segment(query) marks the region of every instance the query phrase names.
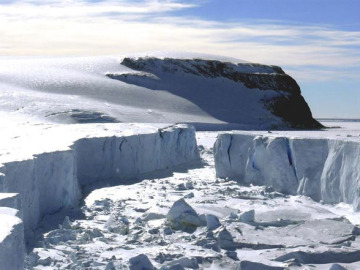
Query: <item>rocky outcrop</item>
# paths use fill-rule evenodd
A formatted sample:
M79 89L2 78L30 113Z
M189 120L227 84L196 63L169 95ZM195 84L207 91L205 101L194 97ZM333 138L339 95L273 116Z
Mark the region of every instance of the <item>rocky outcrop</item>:
M323 127L322 125L313 119L309 106L301 95L300 87L294 79L288 75L279 66L269 66L251 63L238 63L238 64L213 60L193 59L157 58L153 57L137 58L131 58L127 57L122 60L121 64L139 73L106 74L108 77L130 83L149 87L160 88L156 86L163 78L164 74L180 75L185 74L208 79L226 79L244 86L248 89L254 89L254 96L256 91L272 91L268 96L266 93L260 101L265 108L274 115L279 117L287 123L287 127L296 128L305 128L310 129ZM227 103L236 102L239 97L234 96L234 100L226 100ZM224 84L222 91L230 91ZM211 95L203 96L204 99L211 99ZM244 94L242 98L247 99L250 97ZM220 100L217 106L222 106ZM243 124L242 123L231 120L235 123ZM196 81L197 86L200 81ZM255 110L258 108L251 108Z

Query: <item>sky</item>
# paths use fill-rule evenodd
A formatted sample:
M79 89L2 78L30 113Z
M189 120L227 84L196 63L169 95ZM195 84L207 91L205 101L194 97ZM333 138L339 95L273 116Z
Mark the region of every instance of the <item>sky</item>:
M163 0L79 0L0 0L0 56L52 56L115 55L133 52L167 50L197 52L228 56L258 63L278 65L297 80L308 103L315 117L360 118L360 0L354 0Z

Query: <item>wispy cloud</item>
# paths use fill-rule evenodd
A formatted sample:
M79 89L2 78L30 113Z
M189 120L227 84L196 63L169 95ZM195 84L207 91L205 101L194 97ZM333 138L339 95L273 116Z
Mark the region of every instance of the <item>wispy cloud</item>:
M358 73L355 68L360 66L360 32L339 30L331 26L305 26L275 22L223 22L207 20L191 17L176 17L173 12L194 7L193 2L165 0L121 1L76 1L72 0L52 1L24 1L4 1L0 7L1 42L0 55L86 55L119 54L136 51L163 50L179 50L194 51L236 57L250 61L285 66L292 74L305 80L313 78L315 74L324 79L339 77L345 75L349 78L358 78ZM332 67L332 70L321 71L323 67Z

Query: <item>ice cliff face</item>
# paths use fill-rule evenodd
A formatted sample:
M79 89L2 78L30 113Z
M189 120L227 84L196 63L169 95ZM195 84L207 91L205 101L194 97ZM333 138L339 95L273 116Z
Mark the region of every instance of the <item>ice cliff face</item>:
M267 136L259 136L248 134L228 134L220 134L214 147L215 157L216 173L218 177L236 179L245 184L265 185L270 186L281 192L288 194L297 194L309 196L315 200L330 204L342 202L353 205L355 210L360 210L360 143L356 141L351 141L331 139L299 138Z
M34 231L43 216L65 208L77 206L81 197L81 187L106 180L112 179L121 185L121 181L139 176L144 173L170 168L199 158L196 142L194 129L185 125L176 125L178 126L156 128L143 134L136 134L119 136L115 134L111 137L97 137L90 134L87 138L77 139L69 149L35 155L32 159L4 163L0 169L0 217L2 207L11 207L16 212L16 216L8 215L0 220L1 228L6 225L5 229L0 229L0 262L4 261L2 256L8 257L8 266L0 265L0 269L22 269L22 263L24 255L24 234L27 242L31 242L34 236Z
M22 220L22 214L20 210L15 210L21 208L20 196L17 194L6 194L0 193L0 262L0 269L23 269L23 258L25 253L24 236L24 226Z
M301 95L300 88L294 79L288 75L279 66L269 66L251 63L237 63L223 62L215 60L191 59L157 58L153 57L141 58L131 58L127 57L122 60L121 64L137 72L118 74L107 73L107 76L124 82L141 86L153 89L166 89L189 100L193 100L203 108L210 109L204 104L211 103L213 98L217 102L218 110L224 110L223 105L233 109L233 114L240 113L236 106L240 106L239 99L244 99L250 102L260 91L259 104L254 104L255 108L242 107L241 110L261 111L262 106L272 114L281 118L287 123L288 127L307 128L317 128L322 126L317 121L312 118L311 112L307 104ZM224 81L224 79L236 83L231 85L223 84L218 86L224 96L225 102L220 100L219 96L213 96L210 88L202 92L201 89L202 84L206 86L206 81L211 81L215 83L220 80ZM165 77L173 77L173 84L176 84L179 79L194 81L191 86L192 96L186 94L186 89L178 90L176 86L165 85L166 83ZM240 120L230 116L225 116L213 109L212 114L215 114L217 118L229 122L242 124ZM254 89L253 92L246 92L242 91L243 87L250 89ZM203 104L196 97L198 94L204 100ZM269 91L269 95L265 94L261 95L261 91ZM257 122L254 118L252 122ZM191 79L186 76L192 77Z

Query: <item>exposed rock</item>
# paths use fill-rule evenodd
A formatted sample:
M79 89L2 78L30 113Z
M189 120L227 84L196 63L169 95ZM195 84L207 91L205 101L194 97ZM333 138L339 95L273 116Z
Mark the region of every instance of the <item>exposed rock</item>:
M311 111L308 105L304 99L301 95L292 95L284 93L284 94L275 98L268 99L264 99L264 103L267 109L273 113L273 114L281 117L288 122L290 127L297 128L304 128L317 129L323 127L320 123L313 118Z
M162 80L165 74L177 74L185 73L190 75L202 77L210 79L215 78L220 78L244 85L247 89L262 90L262 91L271 90L276 91L277 95L262 99L263 104L271 113L284 119L290 127L305 128L319 128L323 126L313 118L309 107L304 99L301 95L300 87L295 80L284 72L280 67L263 65L251 63L241 63L237 64L213 60L191 59L182 59L166 58L162 59L153 57L141 58L124 58L121 64L132 69L140 72L136 73L122 74L107 74L108 77L130 83L139 84L144 85L151 88L157 82ZM211 102L217 97L209 96L208 98ZM234 103L228 104L229 107L233 107ZM228 119L224 121L232 122ZM177 94L181 93L178 89Z

